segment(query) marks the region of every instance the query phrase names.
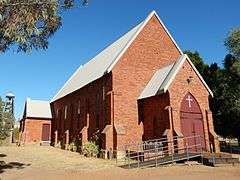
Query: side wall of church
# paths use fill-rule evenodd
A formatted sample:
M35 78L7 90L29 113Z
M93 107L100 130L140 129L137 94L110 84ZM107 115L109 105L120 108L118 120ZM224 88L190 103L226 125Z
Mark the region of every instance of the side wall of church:
M97 140L100 147L104 149L105 143L105 139L103 136L102 131L107 124L111 124L110 113L111 113L110 106L110 98L108 98L108 94L112 89L112 74L110 73L97 80L70 94L56 101L51 103L51 107L53 116L51 141L63 144L70 143L76 140L83 140L84 137L86 137L88 141L93 140ZM83 130L86 129L86 131Z

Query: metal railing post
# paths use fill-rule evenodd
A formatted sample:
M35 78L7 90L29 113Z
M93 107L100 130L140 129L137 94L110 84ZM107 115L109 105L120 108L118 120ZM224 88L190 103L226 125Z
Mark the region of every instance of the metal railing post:
M214 165L215 167L215 156L212 156L213 167Z
M200 146L201 158L201 162L203 165L203 149L201 140L201 136L199 136L200 142Z
M187 161L189 161L189 154L188 143L186 143L186 151L187 157Z
M157 167L157 150L156 141L155 144L155 167Z
M172 148L171 153L172 163L173 165L174 159L174 138L172 141Z
M127 157L127 147L126 145L124 150L125 150L124 165L126 165Z
M139 159L139 149L137 153L138 165L138 169L140 166L140 165L139 162L140 164Z
M130 152L128 148L128 166L130 169Z

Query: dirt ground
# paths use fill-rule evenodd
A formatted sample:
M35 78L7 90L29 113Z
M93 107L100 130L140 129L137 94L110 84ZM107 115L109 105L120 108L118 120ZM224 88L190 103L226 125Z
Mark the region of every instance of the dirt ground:
M56 180L54 179L63 180L85 180L89 179L96 180L118 180L122 179L127 180L153 180L157 179L172 180L185 180L189 179L200 180L240 180L240 166L209 167L201 165L194 165L190 166L186 165L179 165L163 167L143 169L135 169L129 170L116 167L115 161L106 160L90 158L86 158L76 153L62 150L51 147L35 147L37 146L19 147L11 146L9 147L0 147L0 161L1 165L0 172L0 179L3 180L49 180Z

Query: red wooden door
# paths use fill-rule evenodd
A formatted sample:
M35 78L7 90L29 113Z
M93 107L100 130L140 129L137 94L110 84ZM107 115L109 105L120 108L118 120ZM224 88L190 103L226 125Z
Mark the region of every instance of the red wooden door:
M50 124L43 124L42 127L42 141L49 141L50 139Z
M198 103L194 97L189 93L187 93L183 99L181 103L180 114L181 126L183 135L186 137L190 137L188 138L186 138L186 142L190 148L191 151L196 151L200 150L200 146L196 146L200 144L201 144L202 148L205 148L204 133L203 123L203 119L202 115L201 110Z

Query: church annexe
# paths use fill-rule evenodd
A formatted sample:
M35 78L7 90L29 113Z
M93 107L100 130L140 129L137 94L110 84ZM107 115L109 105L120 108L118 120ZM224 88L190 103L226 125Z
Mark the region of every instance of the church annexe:
M121 152L124 146L129 143L165 137L169 140L176 136L185 136L200 135L202 138L202 143L206 151L219 151L217 137L214 131L212 116L209 106L209 99L212 95L211 91L188 57L183 53L174 40L154 10L147 18L105 49L95 57L87 63L79 67L76 71L55 96L51 102L51 107L53 112L52 129L52 141L55 145L60 144L64 147L68 144L74 141L79 141L80 144L89 141L96 141L102 150L108 151Z

